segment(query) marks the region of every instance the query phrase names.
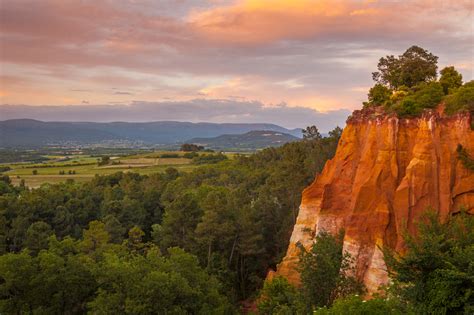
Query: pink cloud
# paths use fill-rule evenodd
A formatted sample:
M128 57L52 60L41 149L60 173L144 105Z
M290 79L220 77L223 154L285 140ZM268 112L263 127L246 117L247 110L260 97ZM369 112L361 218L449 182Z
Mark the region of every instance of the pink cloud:
M374 70L378 57L390 53L399 54L411 44L420 44L440 55L440 62L459 64L467 80L472 72L472 31L466 26L471 23L472 0L442 1L415 0L409 1L271 0L214 1L136 0L132 1L108 0L16 0L2 2L0 9L0 75L5 78L2 82L2 102L66 104L71 97L77 99L84 96L71 93L72 88L90 90L88 96L90 100L103 103L120 101L104 91L115 86L129 88L137 92L135 96L148 101L170 97L174 99L192 98L200 93L216 98L241 97L276 104L280 102L322 109L359 106L366 93L353 87L371 85L370 72Z

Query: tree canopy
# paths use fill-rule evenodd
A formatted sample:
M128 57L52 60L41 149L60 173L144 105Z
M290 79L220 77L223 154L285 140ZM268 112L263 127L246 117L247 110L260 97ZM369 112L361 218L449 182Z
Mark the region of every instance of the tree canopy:
M426 50L418 46L411 46L401 55L398 58L392 55L380 58L378 65L377 64L378 71L372 74L374 81L381 84L386 85L392 89L396 89L402 86L411 87L423 82L430 82L435 80L437 76L437 67L438 57Z

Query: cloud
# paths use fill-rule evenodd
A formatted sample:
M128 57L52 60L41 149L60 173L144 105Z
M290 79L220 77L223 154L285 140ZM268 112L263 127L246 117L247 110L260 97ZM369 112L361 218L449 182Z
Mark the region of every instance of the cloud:
M135 121L135 122L168 120L198 122L212 122L221 123L225 122L246 123L273 123L290 128L304 127L308 125L317 125L320 130L326 132L332 129L337 125L344 126L350 111L346 110L338 110L322 112L303 107L291 107L285 104L280 104L273 106L268 106L256 101L223 100L215 99L210 100L202 99L194 99L194 100L178 102L174 101L152 102L135 101L129 104L121 105L85 105L61 106L0 105L0 118L5 119L16 119L25 118L49 121L92 121L99 122L122 121Z
M217 6L213 8L193 12L188 18L194 25L206 38L219 42L225 42L237 44L268 44L276 41L289 40L330 39L384 38L395 38L401 35L411 37L422 34L443 31L454 31L459 25L448 23L442 15L447 15L465 10L473 2L469 1L450 1L448 6L446 1L429 1L425 0L395 1L318 0L245 0L236 2L227 6Z
M22 0L2 2L0 13L0 81L2 88L0 103L42 105L75 105L86 99L92 104L130 103L134 98L153 103L168 99L186 102L198 97L210 99L257 100L264 104L286 103L293 107L300 106L323 110L359 107L367 95L363 88L372 86L371 75L380 57L389 54L400 54L412 44L420 45L440 56L440 65L457 64L466 81L473 78L473 44L472 1L411 0L407 1L331 0L215 0L211 1L187 0L115 0ZM133 95L109 92L114 86L123 91L133 91Z

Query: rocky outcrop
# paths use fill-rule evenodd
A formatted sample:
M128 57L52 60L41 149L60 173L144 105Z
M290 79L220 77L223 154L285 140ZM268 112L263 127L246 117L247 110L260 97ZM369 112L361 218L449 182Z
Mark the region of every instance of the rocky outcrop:
M356 274L365 284L369 293L375 292L380 285L389 281L380 247L388 246L402 253L404 249L402 234L406 229L411 233L416 233L416 221L429 206L438 213L440 220L445 220L463 206L474 215L474 172L468 170L458 158L457 149L459 143L474 157L474 133L471 128L471 113L460 113L447 118L441 109L425 112L421 117L405 119L383 113L382 109L368 109L354 112L347 122L333 159L327 162L324 169L309 187L304 190L299 214L291 238L287 253L275 272L288 278L290 282L298 283L299 277L296 267L298 256L297 242L310 248L316 234L323 230L334 232L345 228L344 248L355 260Z

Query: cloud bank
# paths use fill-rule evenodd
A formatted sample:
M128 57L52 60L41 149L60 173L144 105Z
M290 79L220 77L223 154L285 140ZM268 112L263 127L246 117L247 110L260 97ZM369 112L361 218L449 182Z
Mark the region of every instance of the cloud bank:
M473 4L472 0L423 0L395 1L359 0L159 0L20 0L4 1L0 7L0 104L52 105L131 104L137 99L158 104L168 101L193 103L193 99L240 101L244 104L256 100L268 106L285 103L293 107L305 107L323 111L358 108L372 83L371 76L380 57L389 54L397 55L413 44L421 45L440 57L440 66L455 65L467 81L473 79L474 31Z
M76 106L39 106L17 105L0 105L0 118L5 119L13 119L26 118L47 121L82 121L101 122L124 121L136 122L159 121L176 121L228 123L274 123L289 128L302 128L309 125L317 125L321 131L326 132L338 125L343 127L350 112L346 110L337 110L326 112L319 112L312 109L301 107L290 107L285 104L270 107L256 101L250 102L226 100L214 100L196 99L191 101L171 102L144 102L136 101L127 105L98 105Z

